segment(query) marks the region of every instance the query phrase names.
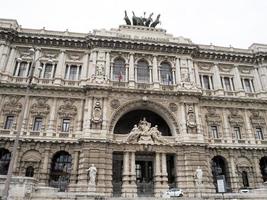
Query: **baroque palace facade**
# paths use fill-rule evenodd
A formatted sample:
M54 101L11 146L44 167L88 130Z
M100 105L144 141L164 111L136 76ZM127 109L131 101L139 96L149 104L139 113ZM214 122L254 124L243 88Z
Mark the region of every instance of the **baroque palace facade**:
M105 30L96 30L87 34L81 33L50 31L43 29L29 29L20 27L16 20L0 19L0 170L2 180L7 173L16 133L20 132L18 151L13 169L13 177L34 177L35 188L48 187L59 188L60 191L79 192L93 192L107 196L121 196L125 197L144 196L159 196L170 187L180 187L186 196L193 196L197 193L206 194L214 194L218 192L218 180L224 180L227 192L238 192L240 188L260 188L267 178L267 46L262 44L253 44L247 49L194 44L187 38L172 36L162 29L150 27L123 25L117 29ZM88 169L93 163L97 170L95 183L90 187ZM195 177L196 169L201 169L204 174L200 177Z

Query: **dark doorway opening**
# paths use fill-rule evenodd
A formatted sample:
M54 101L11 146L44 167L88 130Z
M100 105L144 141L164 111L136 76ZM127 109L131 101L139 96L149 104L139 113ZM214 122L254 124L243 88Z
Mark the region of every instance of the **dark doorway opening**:
M146 121L150 122L152 127L156 125L158 125L158 128L160 132L161 132L163 136L171 136L171 132L169 127L163 118L157 114L149 110L140 109L138 110L134 110L127 113L122 116L117 123L114 129L114 133L117 134L128 134L133 129L134 125L138 124L140 120L143 120L143 118L146 118Z
M120 197L122 193L122 180L123 162L123 153L121 152L114 152L113 154L112 171L113 172L112 175L113 193L113 196L118 197Z
M176 188L176 176L175 161L175 155L169 154L166 157L167 165L168 181L169 188Z
M137 192L138 196L144 197L145 196L153 196L154 190L154 174L153 170L154 155L152 154L136 154L136 176Z

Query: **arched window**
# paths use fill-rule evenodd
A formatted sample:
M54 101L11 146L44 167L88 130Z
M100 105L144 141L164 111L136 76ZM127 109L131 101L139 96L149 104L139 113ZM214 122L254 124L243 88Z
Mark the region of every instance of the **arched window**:
M127 79L126 80L126 75L125 60L121 58L116 58L114 61L113 66L113 70L112 79L116 81L126 81Z
M139 61L138 60L137 67L137 82L145 83L149 83L150 81L150 77L149 66L148 62L143 59Z
M26 168L25 176L28 177L33 177L34 175L34 168L31 166L30 166Z
M215 156L212 160L212 171L214 183L215 187L216 185L216 190L218 193L218 189L217 180L222 179L220 180L224 180L226 188L225 189L226 192L230 192L231 188L229 178L229 171L228 169L226 160L223 157L219 156Z
M267 157L266 156L262 158L261 157L260 163L260 167L262 176L263 182L266 182L267 180Z
M11 154L8 150L4 149L0 149L0 175L6 175L8 171L9 164L10 162Z
M160 80L161 84L168 85L174 84L173 83L172 70L171 65L167 62L162 62L160 66Z
M66 191L69 182L71 170L71 165L72 159L70 154L64 151L60 151L53 156L51 165L50 178L50 186L54 187L59 188L60 191Z
M249 184L248 175L246 171L242 171L242 177L243 187L245 188L249 187Z

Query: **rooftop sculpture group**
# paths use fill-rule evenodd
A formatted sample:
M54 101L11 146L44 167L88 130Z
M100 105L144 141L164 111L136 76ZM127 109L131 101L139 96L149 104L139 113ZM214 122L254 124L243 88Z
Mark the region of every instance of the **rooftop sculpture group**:
M142 26L151 27L155 28L157 25L158 24L160 23L159 18L160 18L160 14L159 13L154 22L152 18L153 14L152 12L149 16L149 17L146 18L145 16L146 12L144 12L144 17L138 17L134 15L136 14L132 11L133 14L132 19L132 24L127 14L127 11L125 11L125 15L124 19L127 25Z

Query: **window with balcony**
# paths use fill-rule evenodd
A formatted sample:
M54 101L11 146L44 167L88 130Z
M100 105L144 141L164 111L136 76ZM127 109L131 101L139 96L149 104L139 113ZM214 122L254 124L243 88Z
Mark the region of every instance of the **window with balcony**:
M255 129L255 134L257 135L255 135L257 140L263 140L264 139L263 134L262 128L259 127Z
M212 137L215 139L219 138L218 129L218 127L216 126L211 126L210 129Z
M160 80L161 84L168 85L169 85L173 84L172 69L171 65L167 62L162 62L159 69L160 75Z
M22 61L20 62L16 62L15 70L14 70L13 74L14 76L23 77L27 77L29 75L30 71L31 64L30 62Z
M142 59L143 60L138 61L136 70L137 72L136 71L137 77L137 82L144 83L149 83L150 81L150 71L148 62Z
M65 79L70 80L79 80L80 78L81 70L81 66L75 65L66 65L65 75Z
M121 58L118 58L114 60L113 66L113 70L112 79L115 81L126 81L126 73L125 60Z
M4 129L11 129L14 121L14 116L7 116L6 119L4 126Z
M254 86L253 79L247 78L241 78L242 86L245 91L245 92L250 93L256 92L255 91Z
M221 77L221 81L222 87L225 91L234 91L234 85L233 78L231 77Z
M41 117L37 117L34 119L33 130L34 131L40 131L42 127L42 123L43 119Z
M241 134L240 127L235 127L233 128L234 134L235 139L240 140L241 138Z
M208 75L200 75L200 79L201 87L204 89L208 90L212 90L213 88L213 81L212 76Z
M61 131L64 132L69 132L70 130L70 119L63 119L62 122L62 126Z

